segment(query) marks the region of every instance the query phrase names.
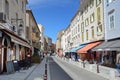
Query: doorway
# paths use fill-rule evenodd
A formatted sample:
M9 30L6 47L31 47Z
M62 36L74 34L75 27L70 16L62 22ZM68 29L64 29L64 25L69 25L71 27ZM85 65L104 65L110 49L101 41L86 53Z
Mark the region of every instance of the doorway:
M5 38L3 49L4 47L3 59L3 72L7 72L6 64L7 58L7 48L8 44L6 39Z

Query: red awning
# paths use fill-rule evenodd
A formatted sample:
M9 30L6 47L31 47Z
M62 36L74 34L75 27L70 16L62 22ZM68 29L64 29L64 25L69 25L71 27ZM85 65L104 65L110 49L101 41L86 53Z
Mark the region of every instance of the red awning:
M78 50L77 49L77 53L87 53L87 51L93 48L102 43L102 41L96 41L98 42L93 42L88 44L84 47Z

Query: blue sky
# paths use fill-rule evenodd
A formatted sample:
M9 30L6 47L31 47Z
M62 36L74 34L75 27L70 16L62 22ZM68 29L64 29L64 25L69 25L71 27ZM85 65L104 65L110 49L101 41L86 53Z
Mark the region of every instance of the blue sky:
M44 29L44 34L52 38L53 42L56 42L57 35L58 31L59 31L66 28L69 24L72 18L75 14L79 6L80 0L28 0L28 7L31 8L37 23L40 24L42 24L44 26L45 30Z

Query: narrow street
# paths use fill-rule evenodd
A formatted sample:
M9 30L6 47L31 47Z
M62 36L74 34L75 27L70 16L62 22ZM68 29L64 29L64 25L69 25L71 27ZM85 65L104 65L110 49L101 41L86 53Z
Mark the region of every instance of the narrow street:
M70 62L66 62L61 59L57 57L51 56L53 57L48 57L43 59L43 61L39 64L35 64L28 69L26 70L21 70L20 72L16 72L12 74L4 74L0 75L0 80L46 80L43 77L43 76L45 73L45 65L47 61L47 80L109 80L107 79L102 77L94 73L93 73L81 68L69 63ZM118 80L120 79L115 79Z
M47 79L50 80L109 80L102 77L90 72L75 66L68 63L66 63L60 60L55 57L51 57L53 58L49 58L49 62L50 74L49 74L51 79ZM68 75L70 76L66 75L65 71L66 72L68 73L66 74L70 74ZM69 76L71 77L70 79Z
M72 80L72 79L59 65L51 58L53 57L48 57L48 65L49 69L48 67L49 71L49 74L48 72L49 76L50 79L47 80Z
M0 0L0 80L120 80L120 22L120 0Z

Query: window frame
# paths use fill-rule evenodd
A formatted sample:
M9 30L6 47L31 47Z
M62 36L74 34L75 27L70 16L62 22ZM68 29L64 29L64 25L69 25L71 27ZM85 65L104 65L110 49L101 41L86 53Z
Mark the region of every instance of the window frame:
M86 40L90 39L89 38L88 34L88 30L86 30Z
M95 21L95 17L94 12L90 15L90 23L93 23Z
M94 26L91 27L92 38L96 37L95 36L95 33Z
M94 5L94 0L90 0L90 7L91 9Z
M113 0L109 1L111 0L106 0L106 6L110 6L108 5L110 4L114 1L116 0Z
M100 24L101 24L101 8L99 6L97 9L97 23Z
M85 21L85 26L88 26L89 24L89 18L86 18Z
M81 25L81 32L84 32L84 22L82 22Z
M98 6L101 2L101 0L96 0L96 6Z
M113 13L109 15L108 14L109 20L109 30L111 30L115 29L115 14ZM112 22L111 19L111 18L113 18ZM111 25L112 25L112 26L111 27Z

